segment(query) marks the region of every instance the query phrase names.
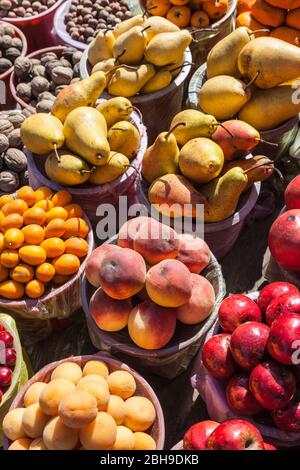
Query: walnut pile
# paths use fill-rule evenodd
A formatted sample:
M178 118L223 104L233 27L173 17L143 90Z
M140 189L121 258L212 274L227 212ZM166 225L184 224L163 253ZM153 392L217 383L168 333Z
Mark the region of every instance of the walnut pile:
M7 24L8 25L1 24L0 27L0 75L4 73L13 66L17 58L21 56L21 52L23 47L22 41L15 33L15 29L11 25Z

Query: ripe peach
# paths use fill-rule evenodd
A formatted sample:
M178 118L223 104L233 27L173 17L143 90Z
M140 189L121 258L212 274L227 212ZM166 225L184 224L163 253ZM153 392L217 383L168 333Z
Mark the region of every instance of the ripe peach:
M172 308L166 308L157 305L151 301L146 301L136 306L130 313L128 325L128 331L132 341L140 347L148 350L159 349L165 346L170 341L174 334L176 327L176 310Z
M40 437L31 442L29 449L31 451L43 451L47 450L47 449L44 443L42 438Z
M8 450L11 451L29 450L30 446L32 442L30 439L26 438L21 438L16 440L9 446Z
M151 427L155 420L156 416L156 412L154 407L151 401L145 397L139 396L135 396L126 400L126 417L124 423L124 425L133 431L145 431Z
M40 394L47 384L43 382L36 382L30 386L26 392L24 396L24 405L26 408L33 404L38 402Z
M122 398L122 399L126 399L130 397L135 394L136 388L136 383L134 378L129 372L121 370L117 370L109 375L107 382L109 390L112 395L116 395Z
M178 234L179 240L179 244L178 255L176 259L180 261L187 266L191 273L199 273L207 267L210 261L210 250L208 246L205 241L199 238L189 234Z
M4 418L2 425L3 431L7 438L13 441L22 438L26 436L22 421L24 412L25 412L25 408L17 408L8 412Z
M113 418L108 414L104 412L100 412L92 423L85 427L80 430L80 441L84 448L88 450L107 450L112 448L116 440L117 432L117 426Z
M115 251L121 249L116 245L104 244L94 250L88 258L86 264L85 270L85 274L89 283L98 288L100 285L99 268L103 255L111 251Z
M98 374L90 374L85 376L78 382L77 387L77 388L81 388L79 386L91 380L95 381L102 384L103 385L108 389L108 387L106 379L102 376Z
M141 223L134 239L133 245L135 250L140 253L149 264L153 265L165 259L174 259L178 254L178 244L179 246L178 236L172 228L160 223L153 218L149 218L147 222Z
M113 417L117 425L121 425L124 422L126 414L126 405L123 399L120 397L116 395L110 395L109 402L106 410L109 415Z
M177 308L176 313L178 320L185 324L192 325L199 323L206 319L212 312L215 302L215 295L214 290L210 282L205 278L197 274L191 274L192 282L192 294L188 302L182 306Z
M109 374L109 370L107 365L102 361L94 360L90 361L88 361L85 365L83 369L83 377L93 374L94 375L98 375L107 378Z
M99 328L104 331L113 332L119 331L127 326L129 314L132 308L131 299L117 300L110 297L100 288L93 294L89 304L90 313Z
M69 428L65 426L60 417L56 416L50 420L44 429L43 434L43 440L48 450L73 450L76 446L78 442L78 430Z
M76 385L82 377L82 371L79 365L73 362L64 362L55 368L51 375L51 380L60 378L74 383Z
M83 391L92 395L96 400L96 404L99 411L105 411L107 407L109 400L109 392L107 384L100 383L98 380L82 380L77 386L77 390Z
M44 414L38 403L36 403L29 406L25 411L22 418L23 429L24 429L27 436L33 439L35 439L41 436L45 427L48 422L50 418L48 415Z
M92 395L82 390L77 390L64 397L60 403L58 411L59 416L64 424L70 428L80 428L85 426L94 420L98 413L97 404L96 398Z
M134 249L134 240L137 233L141 225L149 220L149 217L141 216L135 218L130 220L123 224L119 231L117 245L124 248L129 248Z
M74 391L75 387L74 383L61 379L55 379L48 383L45 387L40 394L39 399L39 404L43 412L48 415L52 416L56 416L58 413L58 409L60 401L68 394Z
M133 250L125 248L119 249L117 250L109 251L103 256L99 269L100 285L106 294L115 299L120 300L129 298L138 293L144 287L146 276L146 266L143 257L138 253Z
M133 433L131 430L124 426L118 426L117 429L117 434L115 442L113 447L112 450L133 450L135 442Z
M134 446L134 450L156 450L156 444L154 440L149 434L142 432L135 432L134 435L135 444Z
M192 292L192 287L191 274L188 268L184 264L177 260L164 260L154 266L147 272L146 281L146 287L148 295L152 301L164 307L179 307L187 303L191 296Z

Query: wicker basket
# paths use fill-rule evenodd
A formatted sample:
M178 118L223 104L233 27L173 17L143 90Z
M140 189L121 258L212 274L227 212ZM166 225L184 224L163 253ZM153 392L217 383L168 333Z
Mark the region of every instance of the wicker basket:
M28 381L25 387L18 394L12 404L10 410L24 406L24 396L29 387L34 383L39 381L44 382L49 382L53 370L59 365L67 361L74 362L82 366L87 362L91 360L96 360L103 361L109 365L110 372L113 372L117 370L124 370L130 372L135 379L137 385L136 394L148 398L154 405L156 412L156 419L150 431L151 435L156 442L157 450L163 450L165 438L165 427L163 413L158 398L153 390L146 380L141 377L138 373L130 368L125 364L104 355L92 355L88 356L84 356L70 357L57 362L52 363L46 366L37 373L32 379ZM10 443L6 437L4 440L4 448L6 451L10 444Z

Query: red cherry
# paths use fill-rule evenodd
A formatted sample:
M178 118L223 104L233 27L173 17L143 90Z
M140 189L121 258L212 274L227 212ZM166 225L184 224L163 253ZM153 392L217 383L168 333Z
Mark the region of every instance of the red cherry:
M0 367L0 387L8 387L11 383L12 377L12 373L11 369L5 366L1 366L3 367Z
M7 348L5 351L5 358L6 362L5 363L7 366L12 367L15 365L16 359L16 352L14 348Z
M7 331L0 331L0 345L2 341L4 343L6 347L8 347L12 346L13 340L13 336Z

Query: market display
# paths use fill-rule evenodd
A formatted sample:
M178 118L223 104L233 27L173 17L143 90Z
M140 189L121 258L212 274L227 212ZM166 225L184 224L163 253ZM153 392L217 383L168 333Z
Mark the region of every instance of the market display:
M17 58L21 56L23 45L22 39L16 36L15 29L10 25L6 25L2 23L0 25L0 75L2 74L11 68L15 62Z
M0 6L0 18L6 18L6 17L11 19L16 18L29 18L40 14L46 12L50 8L54 6L57 0L44 0L40 1L36 0L26 0L26 2L21 2L21 3L16 0L2 0Z

